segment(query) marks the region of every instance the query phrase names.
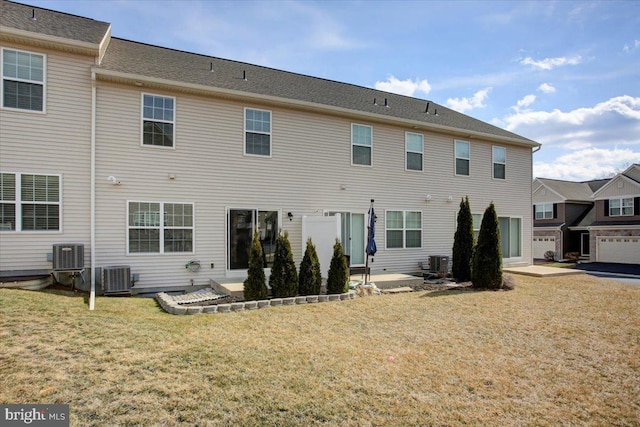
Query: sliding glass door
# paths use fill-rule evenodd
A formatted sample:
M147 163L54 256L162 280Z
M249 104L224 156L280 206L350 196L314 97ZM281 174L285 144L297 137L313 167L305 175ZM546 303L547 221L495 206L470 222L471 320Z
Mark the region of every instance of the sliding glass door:
M279 230L279 212L275 211L252 209L229 209L227 216L227 225L228 229L227 238L227 254L227 270L245 270L248 268L249 254L254 232L257 231L263 251L263 260L265 268L270 268L273 262L273 258L275 249L275 243Z
M365 214L346 211L330 211L325 214L329 216L335 216L338 212L341 217L340 239L344 250L345 255L350 256L350 266L361 266L365 265Z

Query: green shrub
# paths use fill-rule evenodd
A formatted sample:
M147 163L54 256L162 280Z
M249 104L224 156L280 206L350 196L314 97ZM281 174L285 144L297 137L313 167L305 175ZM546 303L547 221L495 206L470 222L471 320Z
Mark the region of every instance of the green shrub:
M322 281L319 258L315 246L312 242L311 237L307 241L304 256L300 265L299 277L298 294L301 295L318 295L320 292Z
M266 299L268 295L268 290L266 284L266 278L263 267L263 252L258 233L255 231L249 255L249 259L248 274L247 278L244 282L244 299L248 301Z
M454 237L454 241L452 261L452 275L459 282L465 282L471 280L471 261L473 253L474 242L473 223L473 219L470 208L468 197L466 197L461 201L457 219L457 228Z
M327 294L340 294L348 291L349 273L345 255L344 255L343 248L338 238L333 248L333 253L328 274L327 285Z
M485 211L482 220L477 244L474 251L472 263L472 277L473 287L483 289L499 289L503 286L501 239L498 218L493 201Z
M283 234L279 234L276 240L275 252L274 257L269 284L272 290L272 296L276 298L289 297L296 296L298 285L298 278L295 264L287 231Z

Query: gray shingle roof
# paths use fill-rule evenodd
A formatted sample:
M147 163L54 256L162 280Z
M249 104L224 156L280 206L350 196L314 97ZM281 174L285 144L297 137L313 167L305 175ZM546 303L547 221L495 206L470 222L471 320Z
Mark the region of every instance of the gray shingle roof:
M77 41L98 44L102 41L110 25L109 23L98 21L91 19L54 11L12 2L0 0L0 26L46 35L60 37ZM35 19L31 18L35 10Z
M592 206L587 213L583 217L579 219L576 224L573 225L573 227L587 227L591 225L595 222L596 217L596 213L595 206Z
M591 197L594 191L589 184L596 181L578 182L541 178L537 178L537 180L564 198L569 201L593 201ZM603 182L601 186L607 182Z
M540 145L534 141L429 101L381 91L360 86L229 60L112 38L100 66L95 69L98 73L102 70L171 81L177 85L195 85L207 88L220 89L310 103L319 107L328 106L360 113L374 114L387 119L422 123L426 127L437 128L445 132L454 132L466 138L465 132L534 147ZM1 0L0 26L95 44L101 43L110 26L108 23L31 6ZM424 112L429 104L429 114ZM36 19L31 19L34 10Z
M608 179L601 179L589 181L587 181L587 183L593 192L595 192L610 181L610 179L606 178Z
M428 101L350 84L313 77L240 62L191 53L114 38L111 41L99 69L114 71L183 83L276 97L347 109L358 112L371 113L393 118L422 122L426 126L433 125L481 133L495 137L511 139L526 145L537 146L536 142L429 101L429 115L425 112Z
M635 181L636 182L640 183L640 164L632 164L627 170L623 172L623 175Z

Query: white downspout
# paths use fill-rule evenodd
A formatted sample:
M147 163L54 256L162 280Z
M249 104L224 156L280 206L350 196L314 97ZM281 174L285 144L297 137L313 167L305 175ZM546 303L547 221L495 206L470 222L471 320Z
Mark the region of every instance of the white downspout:
M531 187L530 195L529 214L532 215L531 220L531 224L530 255L530 264L532 265L534 264L533 243L533 239L535 230L534 225L535 217L533 213L533 188ZM542 145L537 146L532 149L531 164L531 169L533 172L533 155L541 149ZM532 187L533 183L533 176L531 186Z
M95 307L95 271L96 265L95 258L96 254L95 245L96 238L95 233L95 215L96 211L95 207L96 191L95 187L96 185L96 77L95 72L92 72L91 79L92 90L91 111L91 164L90 193L90 257L91 283L89 303L89 310L92 311Z

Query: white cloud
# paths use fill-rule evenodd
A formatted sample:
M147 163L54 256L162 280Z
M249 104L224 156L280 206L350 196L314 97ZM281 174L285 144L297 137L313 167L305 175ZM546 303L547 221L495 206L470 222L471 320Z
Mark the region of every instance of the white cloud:
M520 100L518 100L516 106L515 106L510 107L516 111L521 111L522 108L524 108L528 107L534 103L536 99L536 95L531 94L526 96Z
M518 110L501 120L493 121L497 125L541 143L543 148L534 158L547 160L534 162L534 171L536 176L565 179L591 179L614 170L623 162L640 161L640 98L625 95L613 98L590 107L585 107L565 112L558 109L550 111ZM547 153L554 153L553 148L567 151L570 153L556 158L549 158Z
M546 83L542 83L538 88L537 90L547 94L556 92L556 88L550 84Z
M422 93L426 95L431 91L431 87L427 80L411 80L413 79L400 80L392 75L385 81L376 81L375 86L376 89L388 92L400 94L400 95L413 96L418 92Z
M546 70L550 70L557 67L567 65L576 65L582 62L582 59L580 55L577 55L573 57L567 57L547 58L537 61L530 57L527 57L519 61L521 65L530 65L536 68Z
M629 52L636 49L640 47L640 40L633 40L635 41L631 44L626 44L624 45L623 50L625 52Z
M550 162L536 162L534 154L533 173L535 177L581 181L595 179L615 172L625 165L634 162L640 162L640 152L635 152L629 149L611 149L589 148L572 152L568 154L558 157Z
M478 91L470 98L451 98L447 99L446 103L448 107L459 112L464 113L468 111L473 109L487 107L483 102L487 99L488 95L492 88L488 87Z
M593 107L580 108L567 112L563 112L557 109L550 111L535 111L529 110L517 112L514 114L506 117L503 121L506 125L506 129L512 131L522 131L523 128L533 128L537 127L542 128L552 126L589 126L598 127L610 118L616 118L625 119L632 122L636 126L640 126L640 97L633 97L626 95L609 99L609 100L599 103ZM637 140L639 133L634 133L629 135L630 138L636 137L636 142L640 142Z

